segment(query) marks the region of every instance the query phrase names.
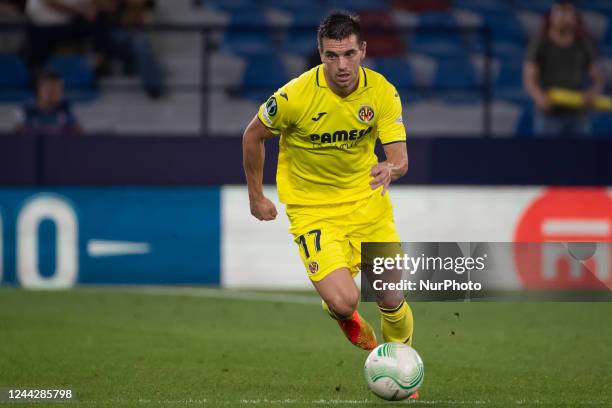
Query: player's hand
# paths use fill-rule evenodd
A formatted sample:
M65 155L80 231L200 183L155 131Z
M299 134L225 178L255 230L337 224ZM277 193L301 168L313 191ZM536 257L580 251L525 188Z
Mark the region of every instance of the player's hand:
M378 189L381 185L383 188L381 194L383 196L388 189L390 184L393 167L390 163L382 162L384 163L379 163L372 167L371 172L372 180L370 181L370 185L373 190Z
M538 108L541 110L545 112L549 111L552 107L552 102L550 98L546 93L543 92L535 98L535 102Z
M277 211L273 202L266 197L262 197L257 199L250 199L250 210L252 215L256 218L261 221L265 221L274 220L277 215Z
M598 94L594 91L589 90L589 91L583 93L585 107L586 109L590 109L594 107L595 100Z

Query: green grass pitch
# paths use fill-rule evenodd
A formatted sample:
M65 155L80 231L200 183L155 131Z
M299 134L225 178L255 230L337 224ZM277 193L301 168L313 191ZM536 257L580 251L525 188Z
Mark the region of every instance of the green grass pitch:
M394 406L410 404L424 406L612 406L612 303L435 303L423 302L411 304L415 315L415 346L425 362L425 379L419 402L384 402L367 390L362 370L367 353L350 345L310 294L280 296L263 292L246 299L225 298L225 291L211 291L197 297L197 290L183 294L94 289L36 292L7 288L0 289L0 387L32 388L69 387L75 390L76 401L64 404L52 403L32 406L108 407L325 406ZM361 304L363 315L378 327L378 316L373 304Z

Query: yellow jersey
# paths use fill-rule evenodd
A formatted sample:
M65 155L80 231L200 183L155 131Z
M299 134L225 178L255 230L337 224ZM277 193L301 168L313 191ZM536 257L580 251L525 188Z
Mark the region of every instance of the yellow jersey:
M280 134L277 176L277 185L280 199L284 204L303 205L323 205L355 201L369 197L374 192L369 185L371 168L378 162L374 149L377 137L384 144L405 142L406 134L402 119L402 107L400 98L395 88L381 74L363 67L359 68L359 81L357 90L343 98L334 93L327 85L323 65L319 65L287 83L273 94L258 110L258 118L273 133Z

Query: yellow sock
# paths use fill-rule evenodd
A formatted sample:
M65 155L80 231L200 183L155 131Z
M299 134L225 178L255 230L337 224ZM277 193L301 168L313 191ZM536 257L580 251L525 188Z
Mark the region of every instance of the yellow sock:
M398 342L410 345L412 344L413 331L413 317L411 309L405 300L397 307L393 309L387 309L379 307L381 318L381 326L384 342Z

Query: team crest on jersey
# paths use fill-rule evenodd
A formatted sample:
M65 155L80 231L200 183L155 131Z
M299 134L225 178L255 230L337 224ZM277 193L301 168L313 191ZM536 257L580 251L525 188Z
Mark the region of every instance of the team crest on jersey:
M358 117L360 121L364 123L368 123L372 121L373 120L375 115L374 111L372 107L368 105L364 105L362 106L361 106L358 113Z
M276 99L273 95L272 97L270 97L266 103L266 111L269 116L272 117L277 113L277 103Z
M315 274L319 270L319 266L317 262L315 261L311 261L308 266L309 271L311 274Z

